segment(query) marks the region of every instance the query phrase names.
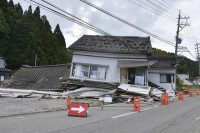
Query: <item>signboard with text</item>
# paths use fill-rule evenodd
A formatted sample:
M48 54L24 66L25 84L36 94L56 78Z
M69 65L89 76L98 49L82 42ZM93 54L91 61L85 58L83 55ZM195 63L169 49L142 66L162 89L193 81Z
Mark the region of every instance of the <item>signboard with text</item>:
M68 116L74 116L87 117L87 109L89 106L89 104L85 103L71 103L70 108L68 114Z

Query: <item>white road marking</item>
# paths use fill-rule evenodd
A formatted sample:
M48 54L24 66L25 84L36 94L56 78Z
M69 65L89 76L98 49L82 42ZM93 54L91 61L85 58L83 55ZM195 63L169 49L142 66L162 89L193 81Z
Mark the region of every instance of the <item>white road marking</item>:
M114 118L117 118L122 117L128 115L136 113L137 112L131 112L129 113L128 113L116 116L110 118L116 119ZM149 110L160 106L154 106L150 108L148 108L141 110L141 112L147 110Z
M116 116L112 117L113 119L116 118L117 118L128 115L135 113L137 112L131 112L129 113L128 113Z
M143 111L155 108L160 107L158 106L154 106L152 107L141 110L142 111Z

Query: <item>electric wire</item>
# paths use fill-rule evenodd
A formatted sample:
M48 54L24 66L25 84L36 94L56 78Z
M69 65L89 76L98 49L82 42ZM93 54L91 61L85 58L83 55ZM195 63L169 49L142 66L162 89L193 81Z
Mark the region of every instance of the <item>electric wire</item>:
M157 0L154 0L158 3L164 8L171 12L175 13L177 16L179 12L177 11L175 11L171 9L173 7L168 6L167 7L164 3Z
M50 11L57 15L59 15L59 16L68 20L82 26L93 31L103 35L107 34L105 35L107 35L111 35L107 33L105 32L101 32L103 31L102 30L98 30L98 28L95 28L85 24L79 21L77 21L77 20L63 14L55 10L48 7L37 2L33 0L29 0L32 2L38 5L43 7L44 8L49 10L47 11L51 10ZM26 1L28 0L24 0Z
M176 22L175 20L167 16L166 16L163 14L150 9L143 6L144 5L140 5L140 4L135 2L131 0L127 0L134 4L141 7L146 10L153 13L158 15L169 20Z
M166 6L167 4L170 8L171 6L171 10L172 9L175 11L180 11L177 9L172 5L164 0L162 0L165 4L166 2ZM182 12L184 15L188 16L190 16L186 14Z
M145 3L139 0L136 0L147 7L152 9L157 12L158 12L172 19L174 19L174 18L167 14L163 14L163 11L161 11L153 7L152 7ZM134 1L130 0L128 0L132 2Z
M103 33L105 34L103 35L111 35L107 33L102 30L87 22L77 17L66 11L65 11L62 9L56 6L51 3L46 1L47 0L40 0L47 4L65 13L78 20L94 28L95 29L96 29L102 32Z
M86 4L104 13L122 22L140 31L147 34L148 35L154 37L154 38L166 43L170 45L175 47L175 44L158 36L143 29L125 20L121 18L120 18L117 16L99 7L85 0L79 0Z
M167 11L167 10L158 5L153 2L149 0L145 0L154 6L167 13ZM168 13L170 15L174 15L172 16L177 17L178 14L173 13L169 12Z

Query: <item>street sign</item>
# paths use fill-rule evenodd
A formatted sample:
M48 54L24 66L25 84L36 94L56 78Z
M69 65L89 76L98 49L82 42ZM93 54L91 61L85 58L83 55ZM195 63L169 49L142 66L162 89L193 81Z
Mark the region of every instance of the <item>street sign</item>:
M87 117L87 109L89 106L89 104L85 103L71 103L70 108L68 114L68 116L76 116Z

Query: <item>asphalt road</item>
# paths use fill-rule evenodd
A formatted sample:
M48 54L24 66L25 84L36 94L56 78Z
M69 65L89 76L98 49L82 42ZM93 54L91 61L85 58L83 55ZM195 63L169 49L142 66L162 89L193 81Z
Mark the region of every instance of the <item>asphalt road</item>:
M128 104L117 104L106 106L102 111L100 107L89 107L88 118L72 117L67 116L67 111L59 111L55 112L41 113L29 115L24 115L8 117L0 117L0 133L200 133L200 96L196 96L193 98L189 98L183 101L176 101L167 105L160 105L160 103L147 106L141 108L142 112L138 113L132 112L132 105Z

